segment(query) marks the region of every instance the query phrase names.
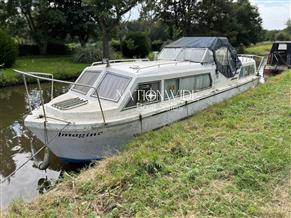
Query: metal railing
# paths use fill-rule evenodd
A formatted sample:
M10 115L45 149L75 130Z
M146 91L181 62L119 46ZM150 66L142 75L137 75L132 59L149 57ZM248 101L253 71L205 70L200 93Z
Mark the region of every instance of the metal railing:
M159 67L167 65L172 65L177 66L177 64L182 63L186 63L186 62L190 64L194 62L188 61L175 61L175 62L159 63L153 65L142 67L138 67L138 66L135 68L132 69L137 69L136 73L137 73L141 70L155 67L161 68Z
M140 62L145 61L149 61L149 59L147 58L143 58L145 59L120 59L108 60L108 63L112 63L127 62L137 62L142 61ZM91 66L102 65L100 64L105 64L107 63L104 59L104 61L93 62L91 65Z
M41 100L42 108L44 115L45 122L47 122L47 117L44 105L44 100L42 95L42 91L40 83L40 80L49 81L50 81L52 85L51 94L51 99L53 99L53 92L54 88L53 87L54 83L68 84L69 85L86 87L90 89L93 89L96 94L96 95L102 116L103 122L105 126L106 124L106 122L104 113L97 89L97 88L94 87L86 84L84 84L73 82L66 81L62 80L54 79L52 74L43 73L29 72L25 72L14 69L12 70L17 73L22 75L24 80L24 83L27 95L30 96L27 83L26 76L29 77L33 78L37 80L38 87L40 92L41 92ZM43 76L48 76L52 76L52 78L42 77ZM31 111L32 109L32 108L29 100L29 105ZM38 75L43 75L41 76Z
M260 59L260 61L257 68L257 73L259 73L261 69L264 65L266 61L267 57L267 56L252 55L250 54L238 54L238 57L245 58L250 58L256 60L256 58Z

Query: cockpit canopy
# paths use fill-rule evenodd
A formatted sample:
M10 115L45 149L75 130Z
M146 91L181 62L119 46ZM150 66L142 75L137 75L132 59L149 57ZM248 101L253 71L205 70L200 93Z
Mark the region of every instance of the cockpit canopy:
M213 61L216 63L217 69L220 73L222 73L225 77L230 78L236 74L236 70L240 68L242 65L240 61L234 48L229 43L227 38L223 37L183 37L166 46L161 53L158 58L160 60L173 60L190 61L202 63L207 63Z

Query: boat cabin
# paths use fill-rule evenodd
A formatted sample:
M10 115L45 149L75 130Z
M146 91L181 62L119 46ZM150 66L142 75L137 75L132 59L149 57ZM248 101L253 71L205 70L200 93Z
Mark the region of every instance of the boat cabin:
M277 41L273 43L270 53L268 57L267 65L265 69L265 73L268 74L274 74L279 73L289 68L291 68L291 41Z
M256 74L256 67L255 60L249 56L239 57L226 38L214 37L184 37L166 46L155 61L141 60L107 61L107 63L97 62L86 68L84 70L68 92L51 100L50 102L35 110L25 118L25 124L43 143L48 144L49 149L58 157L68 162L95 160L106 157L120 150L121 146L136 135L151 130L156 129L171 123L185 118L209 106L241 93L257 85L259 78Z
M113 119L115 116L120 118L120 113L135 114L140 106L155 104L162 108L178 101L184 102L184 98L193 94L198 96L204 92L221 88L232 84L237 80L243 79L248 76L255 75L256 69L255 63L253 59L247 57L240 59L226 38L216 37L184 37L171 43L163 48L156 61L137 60L114 63L115 61L104 63L97 62L86 68L79 77L67 94L55 98L49 105L47 109L50 113L69 119L75 119L79 112L78 108L82 105L82 112L87 111L88 119L96 118L96 108L99 108L99 100L106 117ZM83 120L86 115L83 114Z

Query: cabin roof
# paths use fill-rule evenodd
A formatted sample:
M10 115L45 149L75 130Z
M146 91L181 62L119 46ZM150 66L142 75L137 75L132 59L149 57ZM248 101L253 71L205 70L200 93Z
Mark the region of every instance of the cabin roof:
M215 50L223 46L229 47L230 45L227 38L225 37L183 37L167 45L166 48L208 48L212 50Z
M106 71L119 73L119 74L133 77L144 76L152 76L152 74L157 74L157 72L161 73L174 74L177 72L175 70L206 69L210 69L214 66L210 65L202 65L199 63L195 63L188 61L175 61L157 60L159 61L141 62L131 62L115 63L111 64L107 69L104 65L94 66L90 66L85 69L90 70L102 70L103 72L104 68Z
M291 41L276 41L273 43L282 43L291 44Z

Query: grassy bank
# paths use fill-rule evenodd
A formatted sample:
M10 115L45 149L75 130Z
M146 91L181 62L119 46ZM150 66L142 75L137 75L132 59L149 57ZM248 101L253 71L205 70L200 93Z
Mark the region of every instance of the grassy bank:
M22 57L18 58L14 66L8 69L0 69L0 87L10 86L13 85L22 84L22 77L11 70L16 69L26 71L42 72L55 74L53 75L59 79L69 79L76 78L86 65L82 64L76 64L71 62L71 57L67 56L42 57L41 57L35 56L31 57Z
M257 55L262 56L269 54L272 46L272 43L267 42L265 43L259 43L256 45L246 48L245 51L246 54L253 54Z
M185 120L160 129L143 134L130 142L121 154L100 162L95 166L84 171L79 175L65 175L62 182L57 185L53 190L30 203L16 202L10 207L9 216L48 217L93 217L97 215L112 217L125 216L184 216L203 217L207 216L216 217L287 217L291 207L290 183L291 145L291 137L290 133L291 123L291 71L272 78L267 83L222 103L211 107Z

